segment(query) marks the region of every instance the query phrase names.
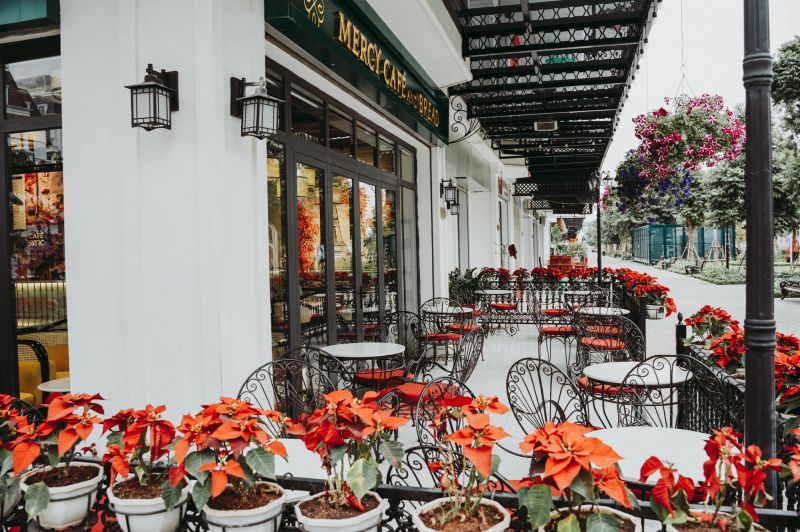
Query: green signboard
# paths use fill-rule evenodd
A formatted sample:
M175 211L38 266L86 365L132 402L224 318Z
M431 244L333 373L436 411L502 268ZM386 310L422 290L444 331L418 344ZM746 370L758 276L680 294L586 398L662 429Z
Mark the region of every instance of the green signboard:
M436 138L447 143L449 114L447 96L434 84L365 0L266 0L266 21L283 33L361 92L422 135L432 140Z
M59 22L59 4L58 0L0 0L0 31L7 31L17 28L41 26L51 25Z

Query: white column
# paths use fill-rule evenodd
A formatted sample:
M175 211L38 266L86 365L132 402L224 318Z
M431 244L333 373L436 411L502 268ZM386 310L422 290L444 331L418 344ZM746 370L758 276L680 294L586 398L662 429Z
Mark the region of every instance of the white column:
M66 217L66 254L72 387L76 391L98 391L108 399L108 408L166 403L173 418L223 394L234 395L249 372L269 358L266 173L265 142L239 136L240 122L229 114L229 77L256 78L264 73L264 0L61 0L61 21ZM172 129L148 132L130 127L130 96L124 85L142 81L146 64L179 72L180 110L172 116Z

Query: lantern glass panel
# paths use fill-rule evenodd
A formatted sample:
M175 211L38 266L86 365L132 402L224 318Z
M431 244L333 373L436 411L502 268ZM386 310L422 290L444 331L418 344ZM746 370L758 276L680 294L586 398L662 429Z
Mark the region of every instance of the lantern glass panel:
M171 114L170 95L168 90L161 88L156 88L156 92L155 95L157 99L156 112L155 118L158 123L167 127L170 125L171 119Z
M452 203L456 202L456 194L457 190L455 186L450 181L446 181L444 188L444 198L447 203Z
M451 203L449 207L449 211L451 215L457 216L459 213L459 205L456 203Z

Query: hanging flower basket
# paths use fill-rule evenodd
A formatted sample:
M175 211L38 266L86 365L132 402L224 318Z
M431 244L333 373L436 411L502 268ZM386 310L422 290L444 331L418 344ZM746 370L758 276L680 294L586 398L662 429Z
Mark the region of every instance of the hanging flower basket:
M720 162L735 159L743 150L745 139L744 125L725 104L721 96L704 94L699 97L693 98L683 95L671 100L667 98L665 102L672 106L671 110L661 108L648 114L640 115L634 119L636 137L641 141L637 151L643 162L641 175L646 178L665 179L676 173L693 172L704 166L711 167Z

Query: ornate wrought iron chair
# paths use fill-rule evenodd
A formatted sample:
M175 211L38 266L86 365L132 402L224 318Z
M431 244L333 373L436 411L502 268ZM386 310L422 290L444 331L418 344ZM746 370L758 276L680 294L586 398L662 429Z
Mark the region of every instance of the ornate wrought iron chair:
M324 395L337 389L323 370L300 358L286 357L266 363L254 371L244 382L237 395L238 399L245 400L261 408L277 410L293 418L308 414L325 405ZM279 427L273 426L273 435L282 435Z
M605 426L646 426L671 427L709 433L721 427L730 426L737 430L743 430L744 418L742 389L737 382L720 369L710 367L696 358L685 355L658 355L642 361L630 370L614 393L606 391L604 403L594 400L595 409Z
M583 368L590 364L617 361L643 361L646 356L646 346L644 337L636 324L626 317L619 315L589 315L576 312L573 323L576 340L576 360L569 368L577 379L582 373Z
M459 303L451 299L438 297L427 300L421 305L419 314L420 326L419 344L421 349L426 352L431 351L435 353L443 351L444 358L448 359L452 352L453 342L458 342L460 334L474 324L474 318L471 312L466 314L458 310L462 308Z
M551 363L537 358L524 358L514 363L507 374L506 387L510 408L519 425L526 434L544 426L547 421L560 422L569 421L580 424L586 424L588 420L584 396L568 375Z
M528 292L535 318L535 324L538 330L537 341L537 353L540 359L543 354L542 347L547 360L551 362L555 343L561 344L565 359L569 364L571 348L574 344L574 332L568 310L562 307L558 299L560 291L553 286L546 287L532 284L528 288Z

